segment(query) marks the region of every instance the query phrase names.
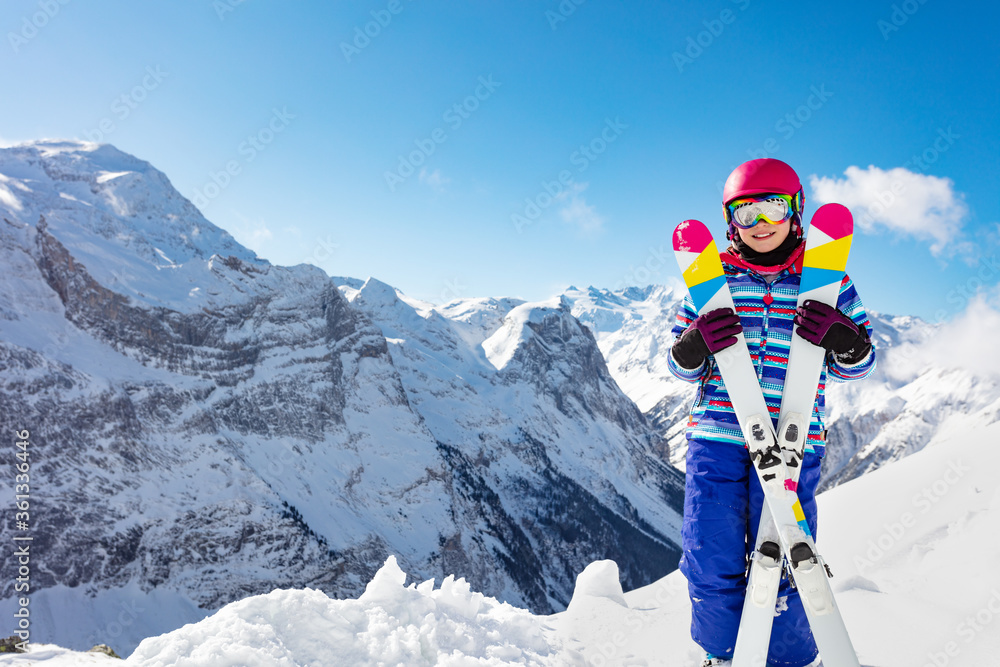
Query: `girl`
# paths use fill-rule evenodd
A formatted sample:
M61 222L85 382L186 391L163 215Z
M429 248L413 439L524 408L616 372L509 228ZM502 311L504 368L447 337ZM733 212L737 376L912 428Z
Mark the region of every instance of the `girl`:
M754 546L764 496L750 461L744 438L712 355L735 343L738 333L744 333L776 429L793 326L798 323L797 334L828 351L814 406L798 488L799 498L811 531L816 535L816 490L825 443L825 380L848 381L864 378L875 368L875 352L871 343L871 324L850 278L843 279L836 308L809 301L796 311L803 252L803 192L797 173L783 161L767 158L745 162L729 176L722 195L730 245L721 256L736 310L721 309L698 316L688 296L677 316L668 367L678 379L701 384L687 428L686 488L681 569L688 580L692 607L692 638L708 652L704 666L722 665L732 658L745 595L748 560ZM797 593L783 580L771 638L768 665L796 667L811 665L818 653Z

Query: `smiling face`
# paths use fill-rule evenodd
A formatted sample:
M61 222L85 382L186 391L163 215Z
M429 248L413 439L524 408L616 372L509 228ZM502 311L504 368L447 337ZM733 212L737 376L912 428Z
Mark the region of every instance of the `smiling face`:
M777 225L762 221L753 227L748 229L736 228L741 238L750 248L759 253L767 253L779 247L787 239L791 226L791 220L787 220Z

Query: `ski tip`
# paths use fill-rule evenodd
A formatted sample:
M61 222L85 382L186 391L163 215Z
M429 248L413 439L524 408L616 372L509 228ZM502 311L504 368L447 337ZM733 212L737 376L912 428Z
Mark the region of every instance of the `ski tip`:
M830 203L819 208L813 216L807 239L803 260L802 279L800 286L800 294L826 284L840 283L845 272L853 237L853 217L847 208L839 204Z
M714 243L714 239L711 233L703 223L697 220L685 220L676 227L673 234L673 247L675 251L698 253L703 252L710 244Z
M814 214L811 220L810 226L821 231L833 240L838 240L853 234L853 217L849 209L841 204L829 203L820 207Z

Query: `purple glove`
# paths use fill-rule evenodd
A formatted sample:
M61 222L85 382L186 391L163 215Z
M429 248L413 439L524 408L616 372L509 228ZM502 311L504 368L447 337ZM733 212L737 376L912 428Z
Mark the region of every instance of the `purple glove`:
M794 321L798 335L815 345L822 347L832 353L838 361L848 364L859 363L867 356L872 346L866 331L862 330L848 317L840 311L822 302L807 300L797 311Z
M731 308L720 308L697 317L675 342L671 351L676 362L682 367L688 369L699 368L710 354L714 354L736 343L736 336L743 331L739 317Z

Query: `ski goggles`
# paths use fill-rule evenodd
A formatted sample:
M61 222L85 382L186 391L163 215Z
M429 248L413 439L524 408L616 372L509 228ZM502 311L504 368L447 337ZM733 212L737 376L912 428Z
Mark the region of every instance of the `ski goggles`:
M801 191L793 196L782 194L771 194L735 199L726 206L727 219L739 228L746 229L754 227L762 221L776 225L786 222L797 212L801 209Z

